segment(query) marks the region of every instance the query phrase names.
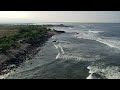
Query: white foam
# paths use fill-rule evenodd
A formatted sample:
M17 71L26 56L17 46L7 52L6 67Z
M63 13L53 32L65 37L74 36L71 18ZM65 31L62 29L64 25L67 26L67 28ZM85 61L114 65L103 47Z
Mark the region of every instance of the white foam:
M99 38L95 41L98 41L102 43L107 45L112 48L116 48L120 50L120 41L118 40L114 40L110 39L112 40L108 39L103 39Z
M89 66L86 68L90 70L89 71L90 74L94 73L91 69L91 67Z
M63 53L64 54L65 53L62 46L61 45L63 44L59 43L58 45L54 44L55 48L57 49L61 48L60 49L61 52L58 53Z
M104 67L94 66L89 66L89 68L87 68L91 71L89 71L90 75L86 78L89 79L96 79L93 77L92 76L93 73L99 73L102 77L104 73L104 76L108 79L120 79L120 68L117 66L109 66L105 68L106 67L102 68Z
M55 48L60 50L59 51L59 52L57 56L56 57L57 60L60 56L60 55L65 53L61 45L61 43L60 43L57 45L54 44Z
M54 36L50 37L54 39L56 37Z
M120 68L119 67L111 66L113 67L108 67L104 70L101 71L104 71L106 73L106 77L109 79L120 79Z
M98 55L92 55L94 56L90 55L84 55L80 54L82 55L78 54L80 55L73 53L75 54L69 53L65 53L63 54L59 54L59 58L57 54L57 59L61 59L68 60L70 59L80 61L93 61L100 60L102 58L104 58Z
M94 34L99 33L104 31L101 31L89 30L89 33L96 33Z
M61 52L64 54L65 53L61 45L59 44L60 49L61 47Z
M95 79L92 75L91 73L88 77L85 78L87 79Z
M91 69L90 65L89 67L88 65L87 69Z
M9 73L2 75L0 75L0 79L4 79L8 77L9 75L14 73L14 71L10 71Z
M79 34L74 35L75 37L85 39L95 40L108 46L112 48L116 48L120 50L120 40L117 38L115 39L111 37L112 38L105 37L101 37L103 38L98 37L98 33L100 32L104 32L102 31L94 31L88 30L90 31L85 31L79 32Z
M89 66L86 68L90 70L89 71L90 75L87 77L85 78L88 79L96 79L91 75L95 72L92 71L90 66Z
M55 48L58 49L58 46L54 44Z
M74 35L75 37L80 38L86 39L95 40L96 38L96 33L94 33L87 31L83 31L79 32L79 34Z
M60 53L58 53L58 56L57 54L56 59L58 59L60 55Z

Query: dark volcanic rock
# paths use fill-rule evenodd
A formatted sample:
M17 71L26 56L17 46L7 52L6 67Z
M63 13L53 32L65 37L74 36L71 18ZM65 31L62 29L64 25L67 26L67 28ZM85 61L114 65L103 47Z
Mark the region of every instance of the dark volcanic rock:
M55 40L52 42L57 42Z
M18 44L17 48L12 48L6 51L5 51L1 49L0 50L0 75L7 73L11 70L14 69L12 68L17 68L21 63L27 59L32 59L33 56L34 58L35 53L36 55L39 50L37 50L37 48L45 44L46 41L51 37L56 34L65 33L64 31L59 31L53 30L55 31L50 31L45 35L41 38L40 36L40 38L32 39L25 43L23 40L19 40L18 43ZM12 66L14 64L14 67L13 66L11 68L11 64Z
M55 32L59 34L60 33L65 33L65 31L64 31L52 30Z
M50 27L74 27L70 25L67 25L69 26L62 24L54 25L50 24L47 24L43 26Z
M55 31L58 33L65 33L65 31Z

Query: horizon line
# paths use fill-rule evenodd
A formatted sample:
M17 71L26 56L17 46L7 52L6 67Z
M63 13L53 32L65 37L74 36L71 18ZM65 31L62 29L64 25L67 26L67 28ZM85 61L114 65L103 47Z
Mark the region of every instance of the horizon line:
M0 24L11 24L9 23L14 24L20 23L27 24L31 24L44 23L120 23L120 22L53 22L47 21L44 21L40 22L0 22Z

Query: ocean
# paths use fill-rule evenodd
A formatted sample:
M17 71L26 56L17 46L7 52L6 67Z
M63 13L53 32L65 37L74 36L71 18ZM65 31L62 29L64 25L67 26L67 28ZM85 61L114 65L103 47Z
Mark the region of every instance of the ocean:
M74 27L52 27L52 29L61 30L61 31L65 31L67 33L56 35L55 35L46 42L44 46L37 48L41 50L30 60L27 60L20 65L20 67L16 68L15 71L12 71L6 75L0 76L0 78L11 79L120 79L120 23L61 23L67 25L71 25ZM57 42L52 42L55 40Z

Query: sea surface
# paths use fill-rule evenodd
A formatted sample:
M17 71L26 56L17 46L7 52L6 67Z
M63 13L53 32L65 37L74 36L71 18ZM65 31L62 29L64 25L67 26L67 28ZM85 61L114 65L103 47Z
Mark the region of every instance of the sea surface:
M62 31L66 31L66 33L57 35L55 35L47 41L43 47L39 47L40 51L31 60L27 60L20 65L20 67L16 68L15 71L12 71L6 75L0 76L0 78L11 79L120 79L120 23L61 23L67 25L71 25L74 27L52 27L52 29L60 30ZM53 24L57 24L59 23L55 23ZM57 42L52 42L55 41Z

